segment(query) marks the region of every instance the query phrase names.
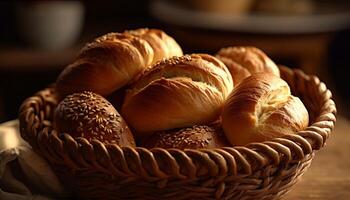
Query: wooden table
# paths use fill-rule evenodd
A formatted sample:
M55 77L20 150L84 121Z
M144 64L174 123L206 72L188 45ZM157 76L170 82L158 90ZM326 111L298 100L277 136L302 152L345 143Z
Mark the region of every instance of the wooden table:
M350 199L350 132L350 121L338 116L336 126L334 131L329 139L326 147L318 152L315 157L310 168L306 172L299 183L295 185L293 189L284 199L289 200L346 200Z

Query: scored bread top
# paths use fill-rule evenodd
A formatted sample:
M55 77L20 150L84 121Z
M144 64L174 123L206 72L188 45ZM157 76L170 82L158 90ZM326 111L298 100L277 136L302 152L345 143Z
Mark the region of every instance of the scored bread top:
M269 139L287 134L292 134L307 127L309 119L307 110L299 98L293 96L287 83L280 78L270 73L257 73L243 80L241 84L238 85L228 98L223 109L222 118L222 122L225 133L227 137L233 145L243 145L252 142L260 142Z
M65 68L59 76L56 82L58 94L62 98L68 95L76 92L89 91L95 92L103 96L107 96L126 85L138 74L159 60L173 56L181 56L182 52L181 47L177 44L175 40L162 31L154 29L139 29L132 31L126 31L123 33L109 33L97 38L83 47L76 60Z
M152 48L154 52L154 57L152 63L153 64L163 59L169 58L173 56L182 56L183 54L181 47L179 46L175 40L164 32L164 31L157 29L140 28L140 29L125 31L124 33L130 34L141 38L148 42Z
M224 64L213 56L202 54L193 54L180 57L175 57L156 63L153 67L146 71L132 84L127 92L122 109L122 113L133 128L140 132L156 131L189 126L211 122L217 118L221 110L221 108L226 98L233 88L232 77Z
M190 79L198 84L203 84L214 87L225 97L232 91L233 87L232 77L230 75L227 69L220 61L209 55L203 54L194 54L190 55L185 55L181 57L172 57L172 58L163 60L153 65L151 69L145 71L131 86L129 91L128 96L131 96L144 88L148 85L155 81L162 79Z
M235 85L238 85L242 80L255 73L270 73L279 76L280 74L279 70L276 64L261 50L255 47L247 46L239 46L237 47L232 47L222 48L216 55L216 57L225 63L231 73Z

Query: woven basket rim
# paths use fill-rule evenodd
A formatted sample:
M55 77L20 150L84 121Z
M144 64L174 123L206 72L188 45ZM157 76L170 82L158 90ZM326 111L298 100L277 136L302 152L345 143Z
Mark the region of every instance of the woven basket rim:
M287 135L264 142L252 143L245 146L223 147L211 149L184 149L186 150L156 148L148 149L141 147L120 147L116 145L105 145L97 140L90 142L83 138L73 138L65 133L61 138L52 127L52 122L47 119L48 109L43 104L55 103L51 98L54 88L47 88L28 98L21 106L19 115L21 136L32 145L34 149L45 156L51 163L68 166L73 169L92 166L96 169L106 173L111 173L118 176L140 176L150 178L164 178L175 177L180 179L212 176L239 175L248 175L259 169L269 166L283 165L293 162L299 162L315 151L323 147L331 132L334 127L336 119L336 108L331 93L324 84L315 76L307 75L300 70L280 66L281 74L287 79L293 80L297 87L302 86L311 89L317 93L320 106L319 114L307 128L292 135Z

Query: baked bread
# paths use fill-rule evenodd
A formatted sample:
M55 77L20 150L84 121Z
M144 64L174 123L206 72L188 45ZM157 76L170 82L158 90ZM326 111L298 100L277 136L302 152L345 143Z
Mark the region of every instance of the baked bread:
M241 81L252 74L257 73L262 73L264 72L273 74L279 77L280 73L278 68L276 65L264 52L257 48L253 47L246 47L242 46L240 47L234 47L222 48L216 55L216 57L225 63L231 74L233 79L234 85L238 85Z
M141 146L148 148L163 148L167 149L171 148L184 149L214 148L219 147L230 146L222 130L217 127L210 126L204 125L198 126L196 125L191 127L187 128L176 129L164 131L159 131L153 134L149 137L146 137L142 142Z
M148 42L152 48L154 52L154 58L153 56L152 64L153 64L160 60L172 57L173 56L182 56L183 54L181 47L180 47L174 39L161 30L157 29L140 28L142 29L131 30L124 32L138 37L139 37Z
M170 57L176 55L182 55L181 49L173 39L161 31L151 30L147 31L142 29L133 32L117 33L111 33L101 36L85 46L81 51L77 58L73 63L66 67L57 79L57 91L61 97L77 92L88 91L92 91L102 95L106 96L125 85L139 73L154 63L159 59ZM161 36L156 36L155 31ZM161 52L166 50L166 53Z
M122 114L131 127L135 129L137 134L150 134L155 131L186 127L197 125L206 124L215 120L219 117L223 105L226 98L233 88L232 77L224 64L214 57L206 54L193 54L180 57L175 57L165 60L156 64L151 68L143 73L131 86L126 95L122 108Z
M76 93L69 95L58 104L54 113L54 129L60 133L65 133L69 134L74 138L81 137L86 139L90 142L95 139L107 144L117 144L120 146L135 146L135 142L132 134L124 120L111 104L103 97L94 93L85 91L81 93Z
M298 97L291 95L290 89L287 83L280 78L272 74L266 73L257 73L243 80L241 84L237 86L228 98L223 109L222 118L222 124L226 136L232 145L244 145L253 142L261 142L273 138L282 136L286 134L292 134L307 127L309 119L308 112L303 104Z

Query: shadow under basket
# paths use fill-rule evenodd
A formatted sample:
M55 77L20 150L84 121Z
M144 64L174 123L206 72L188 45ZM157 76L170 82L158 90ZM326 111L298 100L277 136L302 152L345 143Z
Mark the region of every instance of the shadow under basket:
M316 151L323 147L331 132L334 127L336 110L334 102L331 98L331 93L317 77L306 75L301 70L292 70L286 67L280 67L282 77L290 86L293 94L301 99L309 111L310 119L309 127L292 135L287 135L283 137L260 143L252 143L245 146L227 147L212 149L185 150L154 148L153 149L122 147L115 145L105 145L98 141L89 142L85 139L81 138L74 139L67 134L59 134L52 128L53 112L58 102L53 88L46 89L25 100L20 109L20 129L22 137L31 144L34 150L46 158L65 186L81 199L224 199L253 199L278 199L288 192L310 165Z

